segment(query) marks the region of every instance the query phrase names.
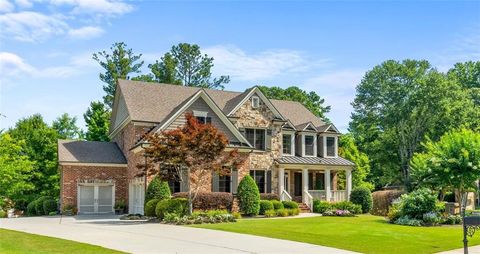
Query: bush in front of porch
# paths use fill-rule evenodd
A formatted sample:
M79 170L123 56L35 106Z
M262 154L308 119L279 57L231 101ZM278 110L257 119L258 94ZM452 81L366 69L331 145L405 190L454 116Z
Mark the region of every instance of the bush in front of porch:
M259 214L260 208L260 196L259 192L258 187L253 179L250 175L246 175L240 182L238 186L238 195L240 206L240 211L244 214L250 216L254 216Z
M313 206L313 212L323 214L321 215L330 216L349 216L362 213L362 207L349 201L345 201L333 203L325 201L315 200L314 199Z

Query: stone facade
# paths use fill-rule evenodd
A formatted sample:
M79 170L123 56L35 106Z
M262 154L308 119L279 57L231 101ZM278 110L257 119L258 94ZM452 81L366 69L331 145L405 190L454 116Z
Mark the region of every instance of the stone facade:
M70 205L77 206L77 191L78 183L82 181L102 181L109 180L113 182L115 186L115 201L119 201L121 200L126 201L128 198L128 184L126 171L128 171L126 167L93 166L70 165L63 165L61 168L61 201L62 209L66 204Z

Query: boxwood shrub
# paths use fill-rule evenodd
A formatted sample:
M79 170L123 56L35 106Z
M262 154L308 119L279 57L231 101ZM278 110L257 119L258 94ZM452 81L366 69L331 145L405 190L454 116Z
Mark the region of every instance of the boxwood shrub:
M238 188L238 195L240 210L242 212L246 215L251 216L258 215L260 208L260 196L258 188L255 182L251 176L247 174L240 182Z
M145 205L145 215L148 216L152 217L156 216L155 210L157 205L160 200L161 199L151 199L153 200L149 200Z
M353 189L350 195L350 201L354 204L361 205L362 209L362 213L369 213L372 208L373 204L371 190L366 187L359 187L354 189Z
M322 214L326 212L326 211L333 210L333 208L332 204L326 201L314 200L313 205L313 212L316 213L320 213Z
M283 205L285 209L295 209L299 208L298 203L297 203L293 201L282 201Z
M178 216L182 216L186 215L188 208L188 200L183 198L177 198L173 199L165 199L158 202L155 209L155 213L157 217L161 220L165 217L165 214L174 214Z
M44 208L43 204L45 200L49 200L52 199L51 197L43 196L34 201L35 210L35 214L40 216L43 215L47 215L44 210Z
M32 216L36 215L35 205L35 201L30 202L27 206L26 213L28 216Z
M274 208L274 210L283 209L284 207L282 202L277 200L271 200L271 202Z
M165 181L161 181L159 177L157 175L148 185L145 200L147 202L153 199L157 199L161 200L166 199L171 197L171 194L169 186L167 182Z
M269 200L260 200L260 208L259 213L260 215L264 215L267 210L271 210L275 208L274 207L271 201Z
M51 199L47 199L43 201L43 205L44 215L50 215L52 213L56 213L57 209L57 202L55 200Z

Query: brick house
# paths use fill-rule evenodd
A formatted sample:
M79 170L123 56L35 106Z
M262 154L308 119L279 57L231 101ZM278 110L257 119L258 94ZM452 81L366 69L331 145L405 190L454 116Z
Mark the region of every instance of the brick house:
M229 176L212 175L208 185L201 187L202 191L225 192L236 193L238 183L247 173L255 179L261 193L276 193L283 200L294 200L305 204L310 207L313 199L336 201L347 200L351 189L351 172L354 167L353 163L338 156L338 138L340 134L333 124L325 123L301 104L297 102L267 99L256 86L243 92L233 92L172 85L125 80L119 80L116 92L112 111L110 133L111 142L102 142L59 140L58 145L59 164L61 175L61 188L60 201L62 205L71 204L78 208L79 213L112 213L115 202L122 200L128 204L130 213L143 213L145 179L137 176L140 170L137 166L145 162L142 145L142 137L147 133L176 128L185 123L185 114L190 111L200 122L212 124L224 133L229 139L228 149L238 149L245 158L243 166L233 169ZM187 181L169 183L173 192L187 191L190 185ZM337 173L345 172L345 183L342 187L338 182Z

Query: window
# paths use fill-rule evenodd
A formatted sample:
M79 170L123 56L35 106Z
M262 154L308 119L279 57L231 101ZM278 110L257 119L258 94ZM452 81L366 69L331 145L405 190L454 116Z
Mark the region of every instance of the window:
M336 154L335 149L336 151L335 144L335 137L326 137L327 156L331 156L332 157L336 156Z
M202 124L211 124L211 117L200 116L196 116L197 121Z
M305 135L304 137L305 147L305 155L309 156L313 156L314 154L314 136L309 135Z
M283 134L283 139L282 143L283 149L283 154L287 154L291 155L292 153L292 135L290 134Z
M260 193L270 193L271 191L271 171L269 170L250 170L250 175L255 181L258 187Z
M230 193L231 191L231 176L229 175L225 175L223 176L219 176L218 179L219 183L218 190L220 192L226 192Z
M181 185L180 181L173 180L169 180L168 184L169 184L170 189L171 193L174 193L181 192Z
M245 129L245 135L250 144L254 145L255 148L259 150L265 150L265 131L267 130L261 129Z
M260 100L259 97L255 96L252 96L251 101L252 99L252 108L258 108L260 104Z

